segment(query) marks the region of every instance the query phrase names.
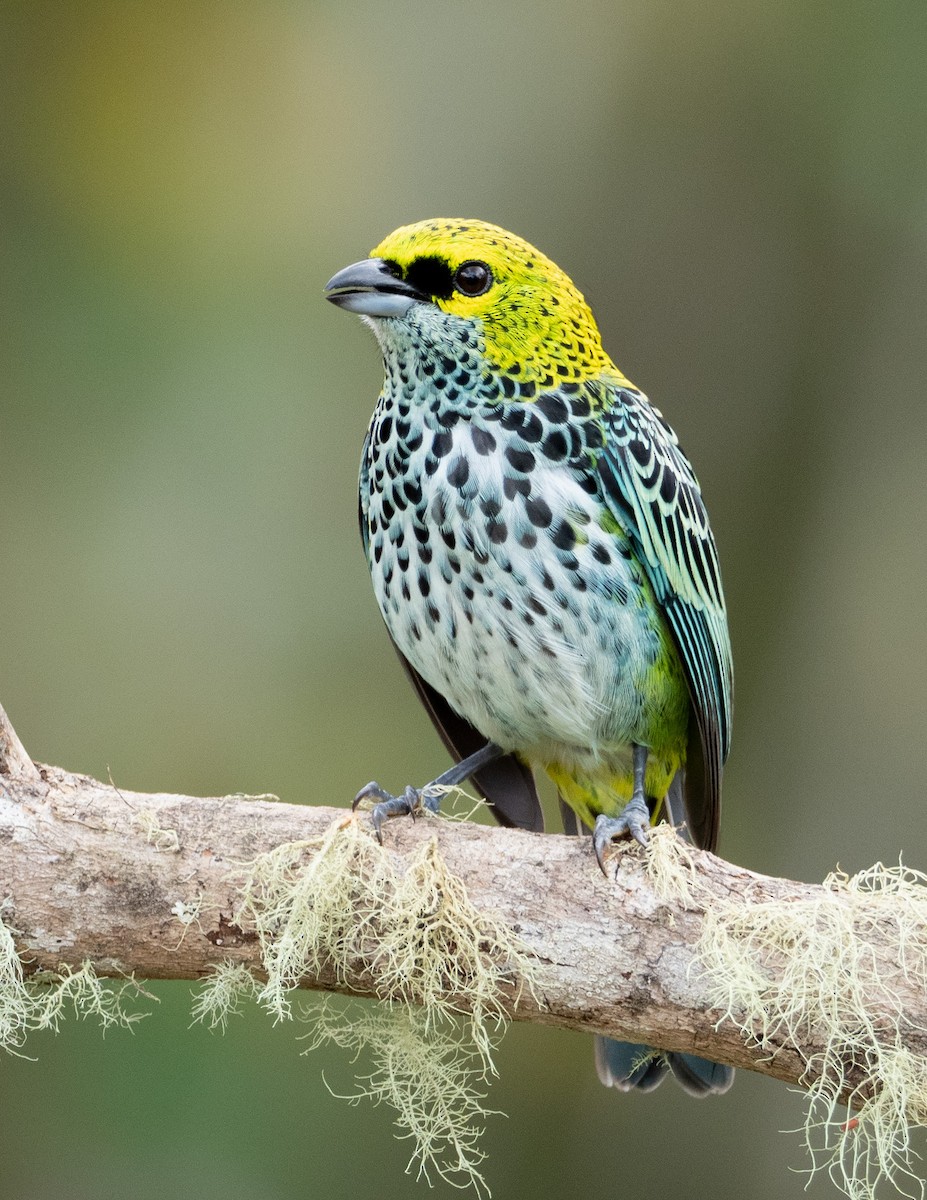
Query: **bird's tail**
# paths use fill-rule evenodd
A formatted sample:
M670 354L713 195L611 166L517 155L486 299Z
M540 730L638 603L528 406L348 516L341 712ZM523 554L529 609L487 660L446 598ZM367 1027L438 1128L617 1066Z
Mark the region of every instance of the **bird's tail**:
M630 1091L649 1092L659 1086L668 1070L688 1094L698 1097L726 1093L734 1080L734 1070L730 1067L688 1054L661 1051L642 1044L624 1042L596 1035L595 1042L595 1062L599 1078L604 1085L626 1092ZM684 776L680 769L670 785L663 808L665 817L681 827L681 835L690 841L685 824L685 812L682 800ZM575 804L567 802L561 791L560 806L565 833L576 836L586 831L578 816Z
M641 1044L628 1043L599 1036L595 1037L595 1059L598 1076L603 1084L625 1092L633 1090L649 1092L658 1086L669 1070L687 1093L697 1097L726 1092L733 1082L734 1072L732 1068L691 1055L673 1052L663 1052Z

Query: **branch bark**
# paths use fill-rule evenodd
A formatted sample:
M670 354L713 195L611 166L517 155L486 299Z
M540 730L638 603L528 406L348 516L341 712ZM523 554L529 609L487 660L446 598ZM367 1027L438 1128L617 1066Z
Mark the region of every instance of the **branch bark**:
M246 862L282 843L322 835L345 809L301 806L238 796L210 799L130 792L52 767L32 765L0 708L0 903L27 971L79 966L88 959L100 975L194 980L228 959L261 972L256 936L233 922ZM733 897L744 906L773 900L791 902L810 898L821 888L755 874L704 852L692 852L700 886L698 903L671 903L656 894L638 846L616 849L614 875L607 879L597 870L587 840L436 820L392 821L385 834L390 852L405 859L426 839L435 836L448 867L462 879L475 906L497 914L516 931L538 960L539 999L523 994L512 1017L687 1051L796 1083L804 1074L816 1046L749 1046L734 1024L709 1007L706 981L692 963L706 908ZM927 1053L927 998L902 980L906 1045L919 1056ZM875 968L896 976L898 952L889 929L874 923L869 933ZM359 962L346 987L365 995L371 987L370 964ZM345 990L325 971L303 981L306 988ZM195 907L199 917L185 928L176 916L177 901Z

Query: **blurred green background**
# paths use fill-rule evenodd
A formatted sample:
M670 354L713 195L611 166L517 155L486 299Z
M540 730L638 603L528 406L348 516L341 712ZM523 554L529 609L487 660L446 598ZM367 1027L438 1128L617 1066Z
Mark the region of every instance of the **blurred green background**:
M32 756L135 788L209 794L274 791L286 800L344 804L372 776L394 786L433 777L446 760L391 651L372 598L356 530L355 470L381 372L371 335L320 299L324 281L399 224L433 215L481 216L519 232L560 262L590 298L613 356L673 421L703 483L722 555L735 652L737 704L721 851L749 868L811 880L881 860L925 868L927 487L927 337L926 9L921 0L746 0L580 0L570 5L489 2L5 3L0 8L2 419L0 423L0 696ZM300 1059L294 1032L252 1013L221 1038L189 1028L189 986L159 985L160 1006L132 1035L73 1025L30 1046L37 1059L0 1061L0 1193L4 1197L267 1198L429 1195L402 1175L407 1148L391 1139L390 1113L331 1099L319 1072L344 1091L350 1071L336 1055ZM494 1195L770 1198L802 1192L798 1099L783 1086L743 1073L728 1097L696 1104L669 1085L649 1097L619 1097L597 1085L588 1039L524 1026L504 1041L486 1144ZM808 1195L835 1194L819 1179Z

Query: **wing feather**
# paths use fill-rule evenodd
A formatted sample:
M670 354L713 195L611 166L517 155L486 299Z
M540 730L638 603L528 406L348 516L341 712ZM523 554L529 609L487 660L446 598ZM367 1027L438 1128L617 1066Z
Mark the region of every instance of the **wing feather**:
M716 548L698 482L671 429L641 393L625 388L616 388L604 416L605 446L597 465L608 506L627 532L667 620L682 661L692 701L704 772L686 772L686 800L691 832L699 844L712 848L716 840L720 807L721 769L729 751L732 704L732 672L731 651Z

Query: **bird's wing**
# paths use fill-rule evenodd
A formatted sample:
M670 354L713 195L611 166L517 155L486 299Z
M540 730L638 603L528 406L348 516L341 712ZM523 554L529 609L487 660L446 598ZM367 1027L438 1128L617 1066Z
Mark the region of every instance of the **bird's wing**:
M528 766L511 754L497 759L473 775L472 781L501 824L543 833L544 822L533 773ZM485 746L488 739L454 711L446 699L421 676L393 643L401 662L446 748L458 762ZM366 515L362 498L359 507L359 526L366 556L369 543ZM362 483L367 461L367 441L365 441L361 462ZM360 496L364 496L366 488L361 485Z
M720 809L721 770L729 749L732 702L732 671L731 652L717 552L697 480L671 429L638 392L616 387L610 407L603 413L605 444L598 462L598 472L608 506L626 531L663 610L683 663L697 726L690 738L686 774L686 804L690 832L697 845L712 849L716 843Z

